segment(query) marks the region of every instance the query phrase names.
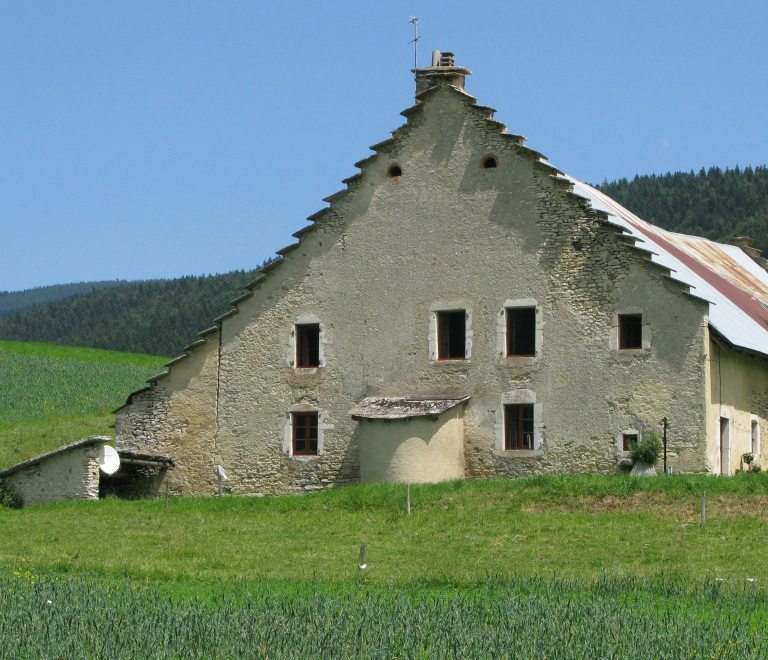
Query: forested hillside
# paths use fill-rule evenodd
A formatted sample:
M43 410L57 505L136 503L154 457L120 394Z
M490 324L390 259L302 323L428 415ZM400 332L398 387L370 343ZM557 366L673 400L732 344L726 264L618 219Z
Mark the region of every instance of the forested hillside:
M636 176L631 181L626 179L601 184L598 188L646 221L672 231L702 236L725 243L730 237L746 235L754 239L753 247L763 250L763 256L768 255L768 168L761 166L734 170L715 168L687 173L678 172L673 174Z
M191 276L160 282L146 282L96 290L0 318L0 340L38 342L160 355L177 355L185 345L197 339L196 333L210 326L213 319L230 309L229 301L242 294L244 285L256 277L256 271L240 271L210 276Z
M20 291L0 291L0 317L18 311L30 309L35 305L44 304L64 299L77 294L84 294L96 289L109 288L124 285L133 285L141 282L130 282L123 280L112 280L110 281L102 281L84 282L37 287ZM154 282L161 282L165 280L150 280Z

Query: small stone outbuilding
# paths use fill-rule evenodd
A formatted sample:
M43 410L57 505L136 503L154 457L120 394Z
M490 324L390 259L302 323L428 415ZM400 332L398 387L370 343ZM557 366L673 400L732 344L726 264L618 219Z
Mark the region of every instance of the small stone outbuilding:
M23 506L46 503L61 500L91 500L99 498L99 468L97 460L99 451L103 445L111 442L112 438L105 436L90 436L15 465L0 472L0 480L4 480L21 499Z
M765 462L762 440L768 417L768 276L758 252L743 238L734 246L668 232L643 221L594 188L560 171L465 91L466 68L456 66L450 53L437 54L432 66L416 70L416 103L402 112L407 122L378 144L310 222L215 323L115 413L117 450L172 456L177 466L163 475L173 493L202 496L217 493L217 467L224 468L227 492L253 495L301 492L369 480L428 481L450 478L504 478L547 473L615 473L644 426L668 421L668 464L677 472L733 474L747 450Z
M127 451L118 452L119 467L114 473L106 474L101 470L98 461L101 449L114 440L108 436L89 436L0 471L0 480L5 482L20 499L23 507L63 500L95 500L108 495L126 498L149 497L156 496L168 469L173 468L173 460L164 456L139 454Z

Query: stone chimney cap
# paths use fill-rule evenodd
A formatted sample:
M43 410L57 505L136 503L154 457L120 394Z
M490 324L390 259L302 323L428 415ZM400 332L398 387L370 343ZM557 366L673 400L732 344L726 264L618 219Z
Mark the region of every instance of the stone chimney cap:
M439 79L460 89L464 90L464 77L472 73L470 70L464 67L455 66L454 54L450 52L433 51L432 56L432 66L412 69L416 79L416 93L417 97L425 91L437 85Z

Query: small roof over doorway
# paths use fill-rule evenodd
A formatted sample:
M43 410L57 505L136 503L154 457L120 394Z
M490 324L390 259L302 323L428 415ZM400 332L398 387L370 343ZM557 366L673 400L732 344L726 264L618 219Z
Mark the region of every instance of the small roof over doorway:
M469 400L469 395L435 395L431 396L389 397L367 397L354 408L348 412L352 418L385 419L404 419L418 417L434 417Z

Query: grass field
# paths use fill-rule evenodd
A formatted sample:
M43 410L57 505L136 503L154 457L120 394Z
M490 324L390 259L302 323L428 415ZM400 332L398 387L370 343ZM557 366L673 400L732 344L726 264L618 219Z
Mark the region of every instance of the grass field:
M411 487L413 514L405 515L405 486L385 484L353 486L305 496L272 498L170 498L167 510L163 501L126 501L113 499L91 502L66 502L16 511L0 510L0 562L7 565L21 562L65 572L93 572L163 580L304 579L344 580L357 573L356 554L362 539L368 543L366 579L383 585L417 580L470 584L489 576L550 575L554 573L588 579L602 572L646 576L664 573L693 578L755 579L768 586L768 564L763 560L768 542L768 476L747 474L727 479L681 476L634 479L624 476L545 477L511 481L463 481ZM708 492L708 519L705 528L699 526L699 507L702 489Z
M768 474L743 474L735 477L667 476L639 479L623 476L542 477L499 482L463 481L411 487L412 515L406 514L404 485L361 485L294 497L173 498L169 500L64 502L18 510L0 508L0 658L160 658L479 658L535 660L729 658L768 659L768 563ZM0 468L93 433L110 434L111 410L160 368L164 358L32 344L0 343ZM702 491L707 491L707 523L702 528L698 513ZM365 570L357 570L360 541L366 540Z
M144 501L65 502L19 510L0 509L0 658L513 658L528 659L767 658L768 570L763 557L768 537L768 475L742 475L732 478L673 476L644 479L616 476L545 477L503 482L469 481L411 487L412 515L405 513L405 487L386 484L362 485L295 497L269 498L233 497ZM708 491L707 525L699 525L700 491ZM366 568L358 575L357 558L361 540L367 540Z
M123 403L129 393L144 386L146 378L159 372L166 359L152 356L41 344L0 341L0 463L0 469L65 444L93 434L112 434L109 425L114 421L109 412Z

